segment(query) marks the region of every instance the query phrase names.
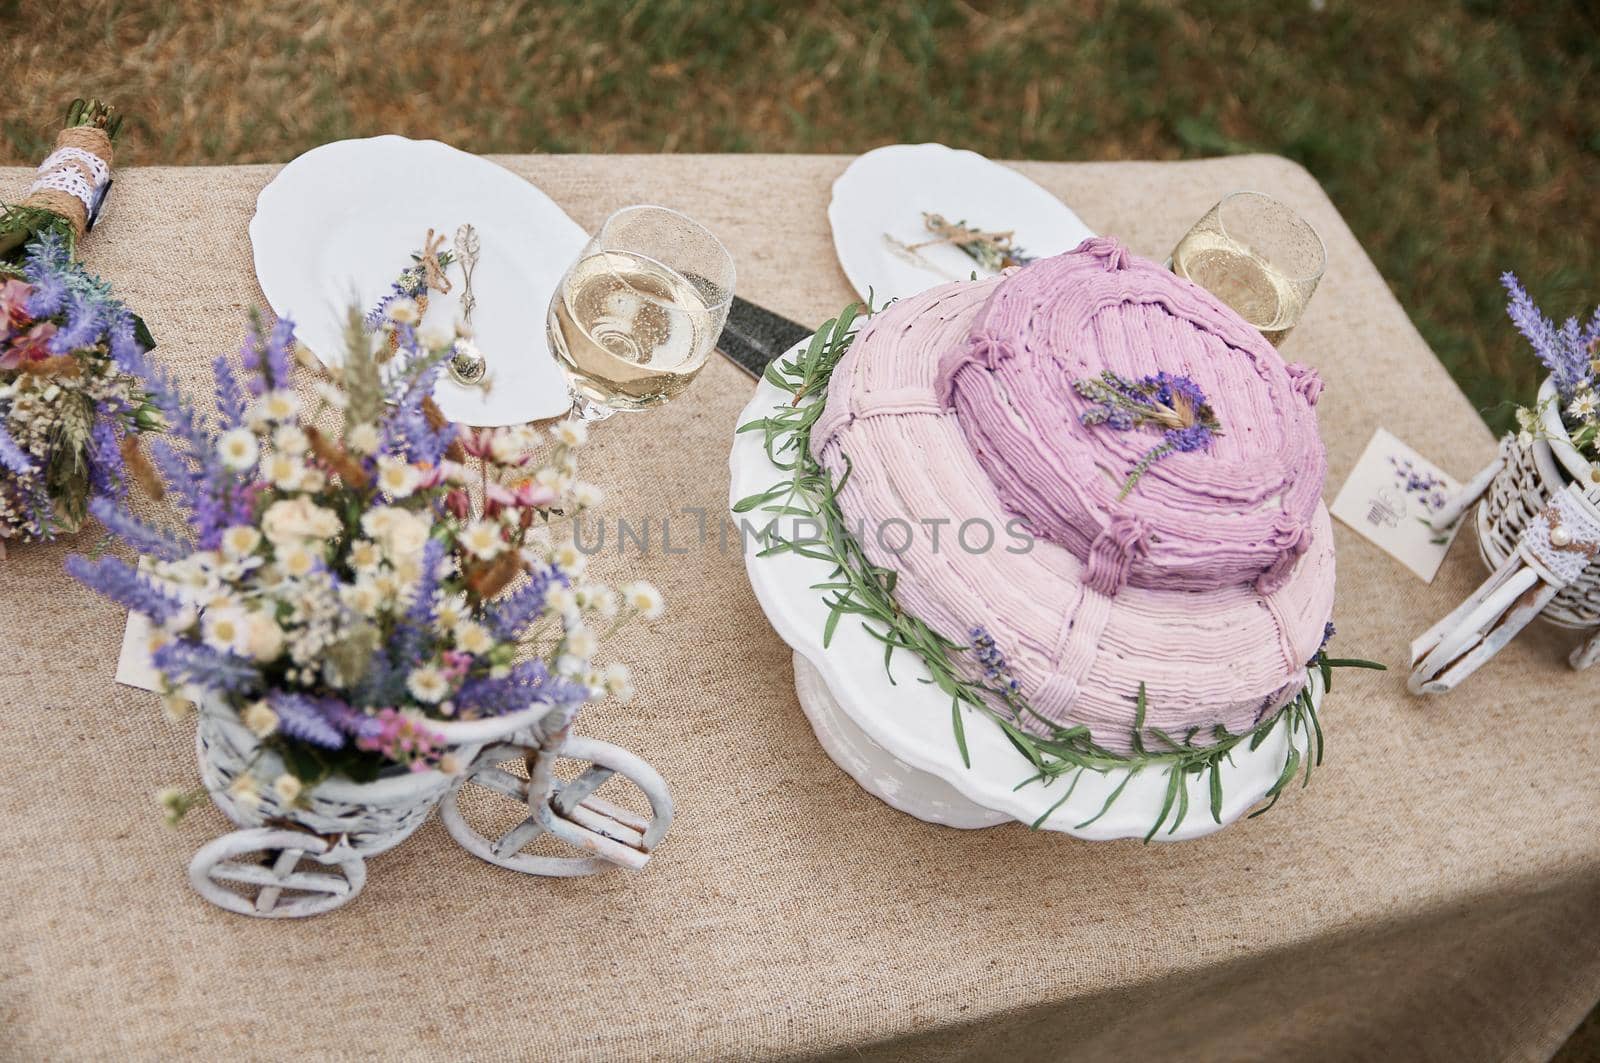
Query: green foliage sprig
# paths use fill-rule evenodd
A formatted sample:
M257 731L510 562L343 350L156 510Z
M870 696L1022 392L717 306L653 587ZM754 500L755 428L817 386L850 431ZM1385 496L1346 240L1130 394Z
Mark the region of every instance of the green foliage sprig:
M853 304L820 328L804 350L769 365L763 379L792 398L767 416L741 425L737 431L760 433L768 459L787 474L783 480L734 504L735 513L759 512L822 522L817 538L785 539L770 527L763 535L762 556L788 552L831 563L833 575L813 588L822 593L829 610L822 638L828 646L843 616L858 616L867 632L884 645L884 665L892 683L894 650L909 650L926 664L930 682L951 698L952 734L966 766L971 767L964 714L977 712L998 727L1035 770L1016 785L1062 786L1061 796L1031 825L1037 829L1068 800L1084 773L1128 772L1095 815L1075 825L1075 830L1088 827L1107 813L1136 774L1160 771L1167 780L1163 808L1145 836L1147 843L1163 829L1172 835L1190 813L1189 776L1206 779L1211 817L1220 824L1224 797L1221 767L1237 747L1256 750L1285 718L1291 742L1281 772L1254 816L1266 812L1297 777L1308 784L1314 766L1322 763L1324 741L1310 689L1311 671L1329 691L1335 668L1383 669L1372 661L1330 658L1321 650L1308 665L1308 684L1294 699L1246 733L1234 734L1218 724L1201 745L1199 727L1177 737L1145 723L1146 693L1142 683L1136 694L1131 754L1118 754L1096 744L1087 726L1062 727L1038 714L1019 695L972 680L959 662L971 647L946 637L902 609L894 598L896 572L873 563L847 528L837 496L851 475L849 458L839 482L810 454L810 432L824 409L823 396L832 373L856 337L859 307ZM1044 726L1046 735L1035 735L1019 726L1026 718ZM1305 754L1293 739L1305 735Z

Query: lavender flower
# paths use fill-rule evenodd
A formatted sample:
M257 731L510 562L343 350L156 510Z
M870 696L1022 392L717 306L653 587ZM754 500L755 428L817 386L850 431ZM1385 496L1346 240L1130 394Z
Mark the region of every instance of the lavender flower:
M89 486L92 495L120 500L127 493L124 478L124 465L119 445L118 430L113 422L114 410L107 406L98 409L88 446Z
M269 695L267 701L278 717L278 727L284 734L324 749L336 750L345 745L345 733L330 720L326 703L334 699L316 698L303 694L279 691Z
M534 704L569 705L586 700L589 692L583 686L561 677L552 675L543 661L531 660L515 665L508 676L499 679L478 677L472 678L462 685L457 698L460 704L470 707L478 716L497 716L524 709Z
M87 296L81 293L73 296L66 310L65 323L52 338L49 345L52 353L59 355L68 354L94 345L104 333L99 306Z
M68 298L68 290L64 279L60 274L53 272L37 272L31 279L33 290L27 304L28 314L37 319L45 319L55 316L65 305Z
M545 567L531 575L529 581L489 609L485 621L492 634L503 641L512 641L519 637L529 624L543 612L546 598L552 585L568 586L568 579L554 568Z
M382 728L381 721L335 698L322 698L320 702L320 710L327 719L343 733L358 740L373 738Z
M213 371L217 386L217 399L219 412L225 429L236 427L243 422L247 411L247 399L238 381L226 356L219 355L213 362Z
M168 533L141 520L104 495L90 499L89 506L90 513L105 526L107 530L140 552L161 561L175 561L189 554L189 547Z
M1005 657L986 628L977 625L970 630L969 636L972 640L972 649L977 659L984 667L986 679L994 689L1005 695L1015 695L1020 693L1020 683L1012 673Z
M1326 622L1323 634L1317 650L1307 664L1307 668L1314 668L1319 666L1320 660L1330 642L1337 632L1332 619Z
M421 574L413 591L412 601L396 633L394 655L401 660L410 661L420 655L431 631L436 610L436 595L439 583L440 567L445 555L444 544L437 539L430 539L423 547L419 566Z
M101 557L97 562L75 554L68 557L65 566L68 573L92 589L133 611L145 614L158 626L185 608L180 600L157 587L126 562L114 556Z
M170 680L191 684L222 694L244 694L258 689L261 677L255 665L247 659L202 645L176 639L164 644L152 654L152 662L157 670Z
M147 450L150 460L161 475L167 490L171 491L192 511L199 503L201 487L199 478L185 457L179 453L165 438L150 439Z
M1577 391L1593 384L1594 371L1592 363L1598 352L1593 348L1600 339L1600 307L1586 328L1580 326L1577 317L1569 318L1559 329L1542 313L1513 273L1507 271L1500 278L1509 296L1507 312L1513 323L1529 342L1536 356L1549 371L1562 398L1569 399Z
M17 474L27 474L33 471L34 463L20 447L6 429L2 419L0 419L0 465Z

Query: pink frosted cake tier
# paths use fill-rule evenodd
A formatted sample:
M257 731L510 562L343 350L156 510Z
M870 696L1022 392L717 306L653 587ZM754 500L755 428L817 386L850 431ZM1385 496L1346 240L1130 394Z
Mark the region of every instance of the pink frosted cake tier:
M1019 538L1032 514L1002 494L963 428L963 414L946 403L950 374L939 375L943 355L968 351L972 328L991 299L1050 260L1005 277L943 286L894 304L871 318L832 375L824 410L811 433L812 452L838 481L850 469L838 499L844 515L872 562L897 571L896 598L904 608L958 644L980 625L992 636L1033 710L1060 726L1087 725L1099 745L1128 753L1138 689L1147 689L1146 726L1205 743L1219 724L1239 734L1275 711L1299 691L1333 608L1334 566L1331 527L1325 510L1313 496L1294 557L1273 580L1258 578L1272 567L1273 555L1258 551L1256 562L1229 561L1240 576L1195 589L1163 588L1132 579L1102 587L1090 580L1085 556L1072 548L1071 536ZM1221 380L1203 352L1184 367L1207 380ZM1076 424L1076 407L1062 401L1058 423L1067 430ZM1321 486L1321 447L1303 460ZM1279 362L1267 378L1280 383L1290 378ZM1053 498L1042 483L1033 486L1032 498ZM1071 298L1071 277L1062 280L1061 299ZM1153 362L1129 363L1126 370L1144 372ZM956 394L967 387L964 370Z
M1269 584L1282 578L1306 547L1323 486L1325 459L1312 408L1319 387L1313 371L1287 366L1264 337L1206 291L1155 263L1132 256L1112 239L1087 239L1076 251L1031 265L1000 285L973 321L969 337L943 351L935 390L956 416L1006 509L1024 519L1034 535L1059 543L1090 564L1090 582L1110 592L1123 582L1161 589L1202 589L1262 578ZM1120 431L1079 420L1094 404L1074 390L1074 382L1099 377L1105 370L1131 381L1164 373L1191 381L1204 393L1222 428L1202 450L1171 453L1154 462L1124 496L1124 481L1162 434L1149 429Z

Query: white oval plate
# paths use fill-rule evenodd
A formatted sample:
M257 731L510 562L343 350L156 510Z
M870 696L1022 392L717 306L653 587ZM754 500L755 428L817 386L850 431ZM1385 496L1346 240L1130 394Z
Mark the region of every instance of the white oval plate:
M883 646L856 616L842 617L827 648L821 642L829 610L816 586L835 575L831 562L786 551L762 557L754 535L742 535L747 570L758 601L778 634L819 672L840 709L871 743L852 742L849 756L837 754L835 736L819 736L826 751L865 788L918 818L964 826L982 825L922 814L899 769L907 765L937 777L971 802L1026 824L1034 823L1062 798L1067 783L1016 785L1035 774L1031 764L992 722L975 711L964 712L964 729L972 767L964 765L953 735L950 700L927 681L930 672L917 656L897 650L892 657L893 683L884 665ZM1164 773L1152 770L1128 776L1128 772L1084 773L1069 796L1040 826L1092 841L1144 837L1161 812L1168 784ZM1242 744L1222 766L1223 799L1220 824L1210 816L1209 780L1201 775L1188 778L1189 811L1175 831L1163 825L1157 840L1187 840L1210 834L1244 816L1276 782L1288 753L1288 724L1281 721L1253 752ZM789 475L770 461L758 432L736 434L730 458L730 508L743 498L765 490ZM737 423L743 425L788 402L790 397L763 378ZM894 778L898 794L879 793L873 778ZM760 528L771 517L753 513L732 515ZM1114 790L1127 783L1110 809L1089 825ZM860 756L875 757L874 746L887 755L879 764L864 763ZM1313 697L1321 704L1320 680L1313 673ZM1294 741L1304 754L1308 737L1298 734Z
M261 191L249 229L258 281L275 314L295 320L300 341L328 365L342 361L344 316L352 298L366 311L376 304L422 243L429 227L451 240L458 226L469 221L480 232L481 258L474 276L476 339L491 367L492 388L462 388L443 375L434 397L447 418L472 426L500 426L557 416L571 406L563 376L551 356L546 337L546 314L551 295L587 240L587 234L542 191L499 165L440 143L387 135L325 144L294 159ZM427 320L449 323L457 316L461 289L459 268L451 268L452 292L430 295Z
M1017 247L1037 258L1067 252L1094 234L1069 207L1024 175L973 152L929 144L884 146L859 156L834 183L828 212L837 253L845 274L862 299L872 298L877 307L891 299L908 297L936 285L986 273L970 256L948 245L925 248L916 253L927 265L920 265L885 240L886 234L906 245L929 239L921 214L928 211L990 231L1014 230Z

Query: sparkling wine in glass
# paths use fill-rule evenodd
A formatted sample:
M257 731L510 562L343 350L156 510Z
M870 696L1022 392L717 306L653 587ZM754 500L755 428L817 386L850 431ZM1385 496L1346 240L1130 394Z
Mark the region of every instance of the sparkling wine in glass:
M547 324L551 350L567 378L576 416L586 420L600 420L618 411L646 409L666 403L685 391L709 358L723 329L735 285L732 257L714 235L678 211L656 206L638 206L622 209L608 218L568 271L551 300Z
M1258 192L1242 191L1227 195L1189 230L1174 249L1172 260L1173 271L1207 289L1278 346L1298 322L1326 267L1326 252L1320 236L1304 219L1276 199Z

